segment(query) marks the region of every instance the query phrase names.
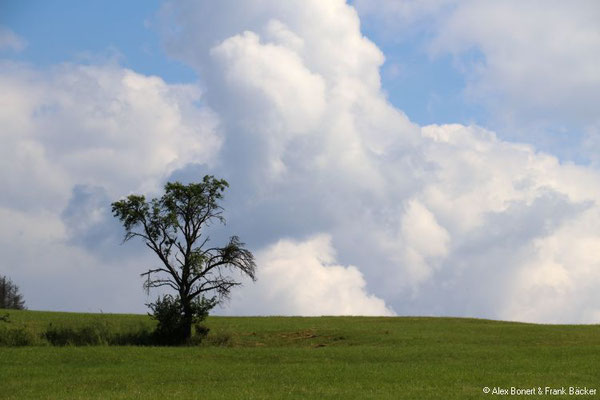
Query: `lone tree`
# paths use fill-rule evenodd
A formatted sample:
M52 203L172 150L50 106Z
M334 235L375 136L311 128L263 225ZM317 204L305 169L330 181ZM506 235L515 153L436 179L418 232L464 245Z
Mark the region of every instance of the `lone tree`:
M0 309L14 309L21 310L25 309L25 303L22 296L19 292L18 286L13 283L10 279L4 276L0 276Z
M111 204L113 213L122 223L125 229L124 242L138 236L158 257L161 263L159 267L149 269L140 275L146 278L144 285L146 289L166 286L176 291L176 297L166 296L149 305L159 323L157 329L171 335L170 343L180 343L190 338L193 324L203 319L211 308L229 296L232 288L241 284L230 274L237 271L255 280L255 263L253 255L236 236L232 236L224 247L208 247L209 238L202 230L216 220L224 224L223 209L219 204L222 199L224 190L229 186L227 181L206 175L200 183L183 184L178 182L166 183L164 196L147 201L143 195L132 195Z

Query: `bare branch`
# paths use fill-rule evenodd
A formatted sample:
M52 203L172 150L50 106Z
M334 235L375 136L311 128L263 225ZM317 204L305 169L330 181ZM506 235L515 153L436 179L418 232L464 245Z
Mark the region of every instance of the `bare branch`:
M162 272L170 273L171 272L167 270L162 268L159 268L155 269L151 269L139 275L143 277L145 276L153 274L153 273Z

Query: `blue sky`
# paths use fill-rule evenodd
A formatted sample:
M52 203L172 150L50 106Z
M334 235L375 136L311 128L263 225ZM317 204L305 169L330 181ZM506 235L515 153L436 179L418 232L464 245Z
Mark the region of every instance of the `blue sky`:
M145 74L158 75L169 82L184 82L196 80L195 72L181 63L166 57L160 43L159 33L152 29L161 1L131 1L125 2L107 1L85 1L61 0L53 2L39 0L29 2L11 1L3 2L0 22L25 39L28 44L24 50L13 57L41 66L49 66L64 62L84 62L89 58L109 58L114 57L123 65Z
M33 1L9 1L0 4L0 123L2 127L2 180L0 249L6 256L5 272L22 288L31 308L94 311L143 312L145 299L139 283L140 266L154 262L141 245L119 246L122 231L110 214L109 203L131 192L155 195L169 178L193 181L210 172L232 183L224 201L229 224L212 230L215 242L235 233L248 243L259 261L258 283L246 285L218 312L228 314L282 314L455 315L544 322L588 322L600 319L600 299L595 288L600 281L600 264L593 255L600 246L599 116L600 8L595 1L583 1L576 6L559 1L501 2L434 0L275 1Z
M435 34L428 25L436 21L418 22L423 26L397 33L387 25L402 24L406 21L387 22L381 27L382 17L373 12L376 2L362 14L361 31L377 44L387 57L381 71L382 86L390 102L402 110L415 122L421 125L451 123L486 125L504 138L533 144L539 149L556 155L562 160L585 164L593 162L588 153L580 151L579 146L585 139L585 128L572 121L559 127L553 126L535 127L535 132L517 133L514 126L501 119L494 118L493 111L478 99L470 98L465 92L469 77L465 70L465 65L485 62L485 56L476 45L467 52L459 54L431 54L428 43ZM39 66L49 66L64 62L86 62L111 59L126 67L147 75L157 75L169 83L194 82L198 80L198 74L186 64L166 53L157 27L161 1L102 2L98 1L81 2L65 0L50 3L39 0L30 2L8 1L2 4L1 22L27 41L27 47L17 54L11 54L11 58L27 61ZM532 119L544 120L544 114ZM360 12L362 2L357 5Z
M118 2L63 0L51 3L39 0L30 2L9 1L4 3L0 22L28 41L27 47L11 58L27 61L39 66L49 66L64 62L87 62L89 58L114 58L122 65L144 74L157 75L170 83L197 81L197 75L192 68L177 60L167 56L160 42L160 35L156 28L157 16L161 4L159 0ZM466 102L462 94L466 78L456 69L451 56L431 58L423 49L423 34L414 35L410 41L383 38L371 29L369 23L364 23L362 29L363 33L378 44L387 57L382 70L382 85L392 103L406 112L411 119L420 124L445 123L453 122L468 123L484 120L482 110L475 105Z

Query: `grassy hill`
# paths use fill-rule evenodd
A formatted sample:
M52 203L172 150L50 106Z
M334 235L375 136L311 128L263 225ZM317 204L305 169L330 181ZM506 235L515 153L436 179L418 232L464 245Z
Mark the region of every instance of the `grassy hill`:
M600 389L600 326L538 325L455 318L299 317L209 317L205 324L212 330L202 346L177 348L130 346L50 346L41 342L38 346L0 347L0 398L101 398L128 399L133 398L272 399L384 399L413 398L478 399L498 396L483 393L483 387L520 388L575 388ZM123 331L153 326L147 315L82 314L27 311L10 311L10 324L24 326L35 334L43 331L50 323L54 326L83 326L100 323L112 330ZM577 397L599 398L597 394Z

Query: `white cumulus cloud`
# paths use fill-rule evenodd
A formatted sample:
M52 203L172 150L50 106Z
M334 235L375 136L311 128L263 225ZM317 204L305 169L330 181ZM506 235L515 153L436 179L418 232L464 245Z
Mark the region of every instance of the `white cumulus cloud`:
M532 288L524 283L550 255L547 245L567 225L592 218L599 195L599 174L592 169L560 163L556 157L536 151L534 147L499 140L493 132L474 126L449 125L418 127L387 102L379 84L380 52L361 34L354 9L342 1L286 3L264 1L249 3L242 14L231 2L221 2L217 8L194 2L171 3L165 10L167 24L178 28L166 36L167 51L196 67L201 77L205 76L208 101L224 122L224 144L219 171L233 182L229 207L236 211L229 224L264 246L277 241L282 235L300 238L326 231L342 264L358 266L371 292L400 314L464 315L537 321L587 321L600 308L600 297L587 292L584 308L570 297L569 285L600 280L598 274L580 275L580 268L595 272L596 264L588 259L585 266L571 262L578 257L552 258L553 274L560 278L534 281L541 296L528 296ZM543 306L545 296L553 296L556 289L562 292L561 308L548 313ZM204 27L212 20L224 21L215 32L206 33ZM300 286L293 297L299 300L310 289ZM575 230L580 240L593 241L587 232ZM447 4L440 1L423 12L446 8ZM289 284L285 277L270 277L268 282L280 280L284 288ZM303 264L286 260L286 265Z
M384 301L366 292L366 282L356 266L344 266L337 264L335 251L332 246L329 235L318 235L301 242L283 239L256 254L257 263L260 267L257 272L257 282L237 291L227 308L227 312L237 315L301 315L308 316L331 315L394 315L393 311L387 307Z
M533 0L525 2L514 0L496 2L476 1L435 0L431 1L357 0L356 4L359 11L379 33L378 25L384 26L390 37L385 40L412 40L416 32L422 34L423 51L434 57L452 55L456 66L464 75L466 83L464 93L469 101L485 107L491 123L501 129L504 137L540 144L555 151L567 151L556 145L571 146L576 158L583 156L597 164L598 157L585 149L589 144L597 142L599 121L596 104L600 103L600 70L596 67L600 62L600 4L593 0L586 0L574 2Z
M159 77L145 76L115 65L84 65L64 64L44 72L20 63L4 61L0 63L0 138L0 159L2 194L0 198L0 211L3 223L0 229L0 248L5 257L2 271L19 284L30 307L46 309L125 310L132 305L141 311L144 302L138 279L139 270L148 259L143 256L136 261L131 253L119 247L121 233L110 215L110 203L131 192L154 193L171 172L191 162L209 164L220 147L220 140L216 132L217 118L210 110L196 105L200 92L192 85L168 85ZM131 280L122 280L122 276L130 276ZM137 301L122 301L133 297Z
M358 13L344 1L260 1L180 2L168 3L162 10L166 51L197 69L203 93L194 85L175 85L113 65L64 65L45 72L9 62L1 64L0 84L1 160L4 171L0 213L10 224L1 230L0 248L11 263L9 274L22 284L34 307L91 307L103 302L125 312L142 295L137 274L153 260L140 246L116 247L121 232L106 208L110 201L130 192L155 192L162 182L175 176L190 181L210 172L231 182L225 205L228 227L214 234L215 243L226 231L240 235L257 254L259 281L254 285L248 282L223 312L250 314L397 314L453 315L551 322L596 322L600 311L600 265L594 255L600 241L600 173L595 169L563 162L530 146L499 139L495 133L478 126L448 125L417 126L387 101L380 84L379 69L385 59L381 51L361 33ZM44 303L43 283L59 287L66 277L70 277L59 299ZM463 51L452 46L456 35L436 41L437 51ZM80 292L96 286L98 297L79 302ZM36 239L41 245L24 260L18 257ZM406 15L423 15L439 7L432 1L427 11L406 10ZM132 278L129 285L114 271L121 268ZM486 74L474 75L473 85L483 84ZM521 32L529 41L537 30Z

